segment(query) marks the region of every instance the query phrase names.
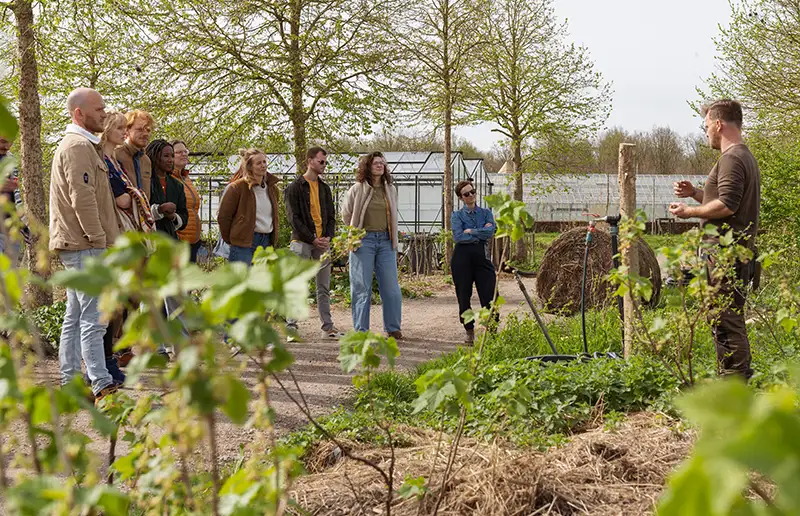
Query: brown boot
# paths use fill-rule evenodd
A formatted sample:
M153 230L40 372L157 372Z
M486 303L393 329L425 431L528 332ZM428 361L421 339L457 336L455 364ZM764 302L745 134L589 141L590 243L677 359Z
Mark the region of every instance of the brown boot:
M471 345L474 344L475 336L474 329L466 329L466 336L464 342Z
M392 331L394 332L389 332L388 335L389 337L393 337L397 340L402 340L404 339L403 335L401 331Z
M94 403L96 407L100 404L101 400L107 396L116 393L119 389L118 385L112 384L107 387L101 390L101 391L94 395L95 399Z
M134 358L134 354L132 350L128 348L117 353L116 355L118 366L122 368L126 367L130 361Z

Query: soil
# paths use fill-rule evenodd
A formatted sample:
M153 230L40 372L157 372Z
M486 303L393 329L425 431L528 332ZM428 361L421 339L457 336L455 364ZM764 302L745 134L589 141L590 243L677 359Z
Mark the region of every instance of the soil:
M439 281L431 297L403 300L403 332L405 339L399 342L400 354L396 367L406 369L451 351L463 344L464 331L458 320L458 307L453 288ZM320 416L348 403L352 392L351 376L342 372L337 359L339 348L339 342L322 338L318 320L314 317L299 323L299 332L304 342L288 344L296 360L292 370L314 416ZM216 428L219 458L222 463L238 459L241 445L246 445L253 439L253 431L233 424L221 412L217 418ZM273 386L270 397L277 415L276 426L279 433L285 433L306 425L308 421L290 399L277 386ZM507 303L501 309L503 315L520 310L530 313L514 278L501 278L499 288ZM71 422L76 429L94 438L89 448L100 456L104 456L108 444L92 427L88 413L82 412ZM36 379L41 383L58 384L58 360L54 359L39 364L35 370ZM163 395L151 377L143 376L141 384L134 388L125 388L124 392L134 398L152 394ZM350 309L340 304L332 307L333 320L341 331L352 329ZM254 397L258 371L249 364L243 371L243 378ZM371 316L373 330L381 330L381 306L373 306ZM12 450L12 454L29 454L30 448L22 438ZM13 424L9 436L25 434L21 424L15 428ZM535 279L524 279L528 291L533 294L535 287ZM117 446L117 455L126 453L127 443L121 441ZM476 294L473 298L473 307L480 307ZM315 316L316 312L312 306L311 314Z

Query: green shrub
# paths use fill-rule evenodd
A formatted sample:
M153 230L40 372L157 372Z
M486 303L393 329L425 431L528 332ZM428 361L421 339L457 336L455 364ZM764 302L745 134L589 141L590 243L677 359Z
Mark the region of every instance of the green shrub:
M61 331L65 314L66 302L60 301L48 306L39 307L33 310L30 315L32 320L39 330L42 340L57 351L58 349Z

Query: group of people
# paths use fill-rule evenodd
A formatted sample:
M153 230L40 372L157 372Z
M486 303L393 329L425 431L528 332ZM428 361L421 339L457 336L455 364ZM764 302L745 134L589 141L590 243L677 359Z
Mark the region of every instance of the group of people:
M196 261L201 239L200 198L187 172L189 151L184 141L149 140L156 123L148 113L140 110L107 113L101 95L95 90L79 87L68 96L67 105L71 120L53 158L50 187L50 249L58 254L66 269L82 269L87 258L101 255L123 231L161 232L190 244L192 261ZM382 305L384 333L402 340L402 299L398 278L398 193L383 153L373 152L360 157L355 182L340 205L343 224L366 230L360 246L349 254L353 330L369 331L373 278L377 279ZM757 231L760 190L758 166L741 138L742 112L740 104L723 100L706 109L707 136L712 147L722 150L722 157L712 171L703 191L686 182L676 183L676 196L695 198L701 206L673 203L670 211L679 218L699 217L717 225L727 224L752 244ZM322 147L313 147L307 150L305 168L283 191L283 202L291 232L290 250L301 258L322 261L316 277L316 297L323 338L338 339L344 334L333 323L330 306L331 263L327 253L336 232L337 216L331 189L324 180L329 155ZM231 261L251 264L256 248L288 244L279 240L279 180L268 171L265 152L253 148L240 151L241 163L222 194L217 215L224 255ZM81 360L85 363L89 383L96 400L114 392L125 380L123 368L133 355L131 349L113 353L114 336L121 330L121 317L107 325L101 321L97 299L69 288L59 350L61 382L66 383L81 372ZM488 243L497 230L492 211L478 206L475 187L471 181L461 181L454 190L464 207L452 213L451 224L455 245L451 266L460 315L469 310L474 284L482 307L489 307L496 294L496 273L488 252ZM719 360L723 370L750 377L750 350L743 316L744 292L727 284L723 290L732 295L733 303L712 325ZM19 205L22 201L15 176L3 183L0 193ZM467 343L474 341L474 322L462 319ZM288 340L298 341L297 321L287 320ZM169 297L162 308L167 317L178 307ZM0 139L0 160L7 154L10 142ZM736 267L739 279L747 283L747 267ZM9 242L0 238L0 252L8 252ZM163 343L157 351L168 361L170 357Z
M57 253L66 269L82 269L87 258L99 256L112 245L120 234L127 231L149 232L158 231L187 242L192 250L191 259L196 261L200 240L199 196L186 170L189 153L185 143L179 140L171 142L161 139L149 141L155 122L148 113L140 110L107 113L102 96L95 90L79 87L67 97L67 106L71 119L54 155L51 171L49 215L49 249ZM62 385L81 373L82 360L95 399L99 399L117 390L126 378L121 369L134 356L130 349L113 352L114 337L120 330L126 313L107 324L101 321L98 299L68 288L66 308L59 345L60 374ZM174 301L168 298L162 308L166 316L176 309ZM157 351L164 359L170 360L166 347L162 343Z
M66 98L71 121L55 153L51 168L49 245L67 269L83 269L87 258L99 256L124 232L160 232L189 243L192 261L196 261L201 240L200 197L187 172L189 150L183 141L149 140L156 123L146 111L107 112L102 96L94 89L78 88ZM369 331L373 278L377 278L382 304L384 331L390 336L402 340L402 299L398 278L398 194L384 156L378 151L361 157L354 183L340 209L344 224L366 230L366 236L349 257L353 328L357 331ZM337 217L332 192L324 180L328 153L318 146L307 150L305 169L283 192L284 204L291 231L290 251L303 258L322 261L316 277L316 296L323 338L337 339L345 334L334 325L330 308L331 263L327 253L336 232ZM279 180L268 172L265 152L254 148L240 151L241 163L222 194L217 219L227 259L250 265L256 248L288 244L279 241ZM125 379L123 368L134 355L130 348L114 353L114 339L122 327L126 313L107 324L101 321L98 299L69 288L59 348L60 372L62 385L81 373L82 360L95 400L116 391ZM477 282L482 303L488 305L494 289L494 269L481 250L495 230L491 212L476 206L473 184L465 182L458 185L458 195L466 201L464 210L453 215L457 248L452 263L457 271L460 313L468 307L473 276ZM16 178L4 184L3 193L21 203ZM297 321L287 320L288 340L298 341ZM167 317L176 309L175 301L167 297L162 310ZM167 361L171 357L163 343L157 350ZM469 336L471 340L472 323L465 323Z

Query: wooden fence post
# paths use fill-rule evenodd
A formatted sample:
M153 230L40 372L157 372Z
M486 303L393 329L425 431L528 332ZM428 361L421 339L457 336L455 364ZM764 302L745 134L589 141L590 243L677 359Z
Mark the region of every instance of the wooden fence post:
M618 178L620 193L620 212L623 218L634 218L636 210L636 185L635 144L627 143L621 143L619 147L619 163ZM624 296L623 304L624 310L624 340L623 347L625 359L630 357L634 350L634 313L633 298L630 292ZM622 264L628 267L629 273L639 274L638 256L634 246L628 246L622 252Z

